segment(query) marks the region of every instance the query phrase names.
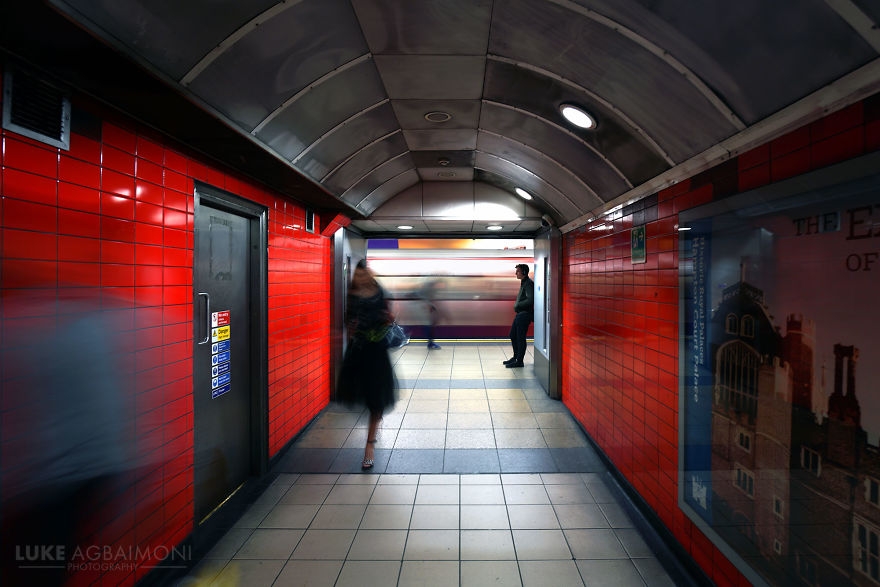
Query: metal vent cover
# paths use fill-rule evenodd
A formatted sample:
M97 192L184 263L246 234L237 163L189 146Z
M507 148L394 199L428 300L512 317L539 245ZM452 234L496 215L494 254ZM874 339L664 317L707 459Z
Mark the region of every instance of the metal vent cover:
M64 150L69 150L71 111L70 101L63 92L54 86L26 72L10 68L4 73L3 94L3 128Z

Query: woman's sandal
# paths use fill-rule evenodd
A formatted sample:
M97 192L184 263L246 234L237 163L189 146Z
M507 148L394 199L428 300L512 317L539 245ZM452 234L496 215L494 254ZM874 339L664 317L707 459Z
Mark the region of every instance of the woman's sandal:
M362 462L362 469L367 470L372 468L374 464L374 459L372 458L369 459L365 458ZM368 440L367 443L370 444L375 444L377 440Z

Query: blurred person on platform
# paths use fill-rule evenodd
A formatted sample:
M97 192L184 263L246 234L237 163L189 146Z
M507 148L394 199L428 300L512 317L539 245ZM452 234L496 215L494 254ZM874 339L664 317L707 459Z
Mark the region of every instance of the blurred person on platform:
M100 526L99 512L107 513L125 472L134 467L132 425L133 413L127 400L131 389L126 385L120 360L123 347L122 327L111 311L103 310L99 300L76 294L77 289L51 291L7 288L4 282L2 332L3 369L0 408L5 417L1 436L4 452L0 468L0 585L59 585L68 580L75 552L86 548L87 533Z
M396 402L396 383L384 335L393 321L386 294L362 259L356 266L348 292L345 319L349 337L339 377L338 396L341 402L351 405L364 405L369 411L369 422L362 466L363 471L374 467L375 450L379 424L385 411Z
M534 282L529 276L529 266L523 263L515 265L515 275L520 281L520 287L514 305L515 316L509 334L513 351L513 356L502 363L508 368L520 368L524 366L524 359L527 347L526 341L528 328L534 318Z
M437 301L441 284L439 279L435 277L429 277L424 282L419 291L419 298L423 301L427 319L426 328L427 348L431 350L438 350L442 347L435 342L436 327L441 317L441 311L438 305Z

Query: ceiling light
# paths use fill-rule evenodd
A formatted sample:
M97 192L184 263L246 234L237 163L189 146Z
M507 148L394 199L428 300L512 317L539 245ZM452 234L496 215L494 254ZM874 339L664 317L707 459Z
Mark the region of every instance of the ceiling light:
M413 228L412 226L408 225L400 225L396 227L401 230L412 230Z
M532 198L531 194L530 194L521 188L517 187L516 186L515 191L515 192L524 199L527 200L531 200Z
M684 226L679 226L678 229L678 231L689 231L693 228L685 226Z
M439 123L445 122L451 119L452 115L446 112L440 111L433 111L425 114L424 118L430 122Z
M491 231L497 231L502 229L503 227L500 225L488 225L486 228Z
M570 104L562 104L560 107L560 111L564 118L574 125L580 128L589 129L594 128L596 124L594 118L580 107Z

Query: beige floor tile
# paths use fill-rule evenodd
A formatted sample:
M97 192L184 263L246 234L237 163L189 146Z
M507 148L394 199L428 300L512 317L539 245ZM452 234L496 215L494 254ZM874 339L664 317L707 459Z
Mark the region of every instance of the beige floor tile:
M449 404L449 413L489 413L489 402L484 398L470 398L468 399L450 399Z
M369 505L366 510L362 519L360 529L405 529L409 527L413 509L413 505Z
M259 528L298 528L305 529L309 527L320 507L318 504L279 504L269 512L260 524Z
M444 402L448 401L450 393L450 389L416 389L412 391L411 400L443 400Z
M519 566L523 587L546 587L552 585L556 586L575 587L584 585L575 562L570 560L560 561L520 561Z
M460 475L454 474L424 474L420 476L419 481L420 485L458 485L460 482Z
M336 484L328 495L323 504L368 504L375 489L374 485L344 485ZM364 476L368 478L372 478L372 476Z
M501 485L501 478L499 474L487 474L468 474L460 476L460 485Z
M530 504L551 504L550 500L544 485L504 485L503 488L505 496L506 502L509 505L513 504L517 505Z
M316 515L309 528L314 529L357 529L360 525L364 513L366 509L366 505L359 504L355 505L334 504L326 505L321 506Z
M401 429L436 429L445 428L447 419L444 407L443 413L421 413L408 411L404 417L401 425Z
M492 431L492 419L490 414L487 410L480 412L463 412L449 413L447 420L447 429L472 429Z
M425 413L433 415L434 414L446 411L449 403L447 399L439 400L418 400L414 398L411 399L407 408L407 415L414 413ZM407 420L404 417L404 422Z
M404 554L404 560L459 560L459 530L410 530Z
M421 530L434 529L451 529L455 530L459 529L459 518L460 510L458 505L414 505L412 512L412 518L410 524L410 529L417 529Z
M618 503L599 503L599 506L612 528L630 528L634 527L632 520L623 508Z
M572 554L569 548L562 530L512 530L518 560L572 560Z
M400 572L400 577L396 587L459 587L459 561L410 561L404 560Z
M333 484L319 485L297 484L291 487L279 500L279 504L291 505L294 504L321 504L333 488Z
M461 518L460 524L462 529L508 529L510 525L506 506L502 505L484 505L464 505L460 506Z
M493 413L498 412L522 412L531 413L532 409L528 402L523 399L489 399L489 408Z
M299 560L293 560L286 563L277 580L277 585L287 587L320 587L325 586L330 587L335 584L344 562L343 560L323 561Z
M460 538L461 549L460 560L517 560L510 530L462 530Z
M450 401L457 400L487 400L487 391L482 388L475 388L471 389L467 388L450 389ZM488 402L486 402L486 406L488 406Z
M584 482L580 474L576 473L541 473L540 478L545 485L584 485Z
M597 584L610 587L640 587L646 584L631 560L580 560L576 561L581 576L585 577L588 585Z
M582 504L594 503L593 497L584 484L572 485L553 485L547 484L545 488L550 498L551 503L555 505Z
M588 446L586 439L580 431L572 429L564 429L552 428L541 430L548 447L553 448L579 448Z
M522 585L516 561L461 561L461 587L482 587L489 585L504 587L517 587Z
M343 566L335 586L336 587L392 586L396 584L400 568L400 561L361 561L347 560Z
M557 505L553 506L556 512L562 528L566 529L573 528L610 528L609 524L598 504L576 504L572 505Z
M256 529L235 554L233 559L288 559L304 534L304 530L296 529Z
M346 560L379 560L398 561L402 559L407 536L407 530L362 530L357 532Z
M496 445L498 449L514 448L548 448L540 430L536 429L518 429L508 428L503 429L497 428L494 431L495 435Z
M569 529L563 531L575 559L616 559L629 558L628 554L612 529Z
M503 485L519 485L530 484L537 485L543 483L541 476L542 475L529 473L517 473L513 474L502 474L501 477Z
M495 428L504 428L519 429L526 428L533 429L537 428L537 423L535 417L532 413L518 412L492 412L492 423Z
M567 413L548 412L550 413L542 413L534 414L539 427L543 429L548 428L555 428L580 430L573 418Z
M283 568L285 561L281 560L233 560L219 573L211 585L246 585L256 587L268 587L272 585Z
M494 433L491 429L486 430L462 429L451 429L447 430L445 448L448 449L496 449Z
M343 560L347 554L356 532L354 529L337 530L327 529L308 529L293 552L291 559L323 560Z
M420 484L417 491L415 505L456 505L460 503L460 490L458 485L432 485Z
M224 534L205 556L204 559L218 559L227 561L233 557L238 550L253 533L253 529L247 528L232 528Z
M475 485L462 484L460 488L460 500L462 504L504 504L505 500L504 493L501 485Z
M419 474L383 474L379 476L378 483L379 486L387 484L416 485L419 483Z
M510 524L512 529L560 529L560 524L551 505L543 504L534 504L530 505L507 505Z
M385 484L376 487L369 502L371 504L413 504L415 500L417 485L401 485Z
M525 400L525 396L522 390L513 388L503 388L499 389L487 389L487 397L491 400L517 400L521 401Z

